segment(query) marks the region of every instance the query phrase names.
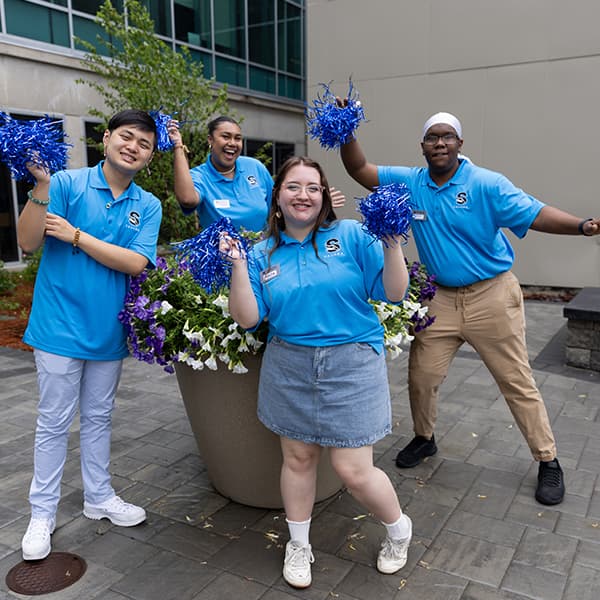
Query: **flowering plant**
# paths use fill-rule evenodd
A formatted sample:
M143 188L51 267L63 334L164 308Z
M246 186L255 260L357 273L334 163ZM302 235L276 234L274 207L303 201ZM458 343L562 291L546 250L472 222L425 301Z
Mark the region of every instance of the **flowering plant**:
M243 361L245 356L261 352L267 337L268 326L265 322L253 333L245 331L233 320L228 311L228 297L223 288L209 293L197 283L187 262L170 256L157 259L155 269L147 270L133 279L118 320L125 326L132 355L138 360L161 365L168 372L174 372L174 363L183 363L199 370L205 367L216 371L219 360L235 373L247 373ZM406 300L397 305L375 302L371 302L384 327L386 347L394 359L402 350L401 346L413 339L411 333L429 326L433 321L422 302L433 297L436 287L423 266L415 262L409 265L410 285Z
M410 280L407 296L400 304L390 304L383 302L371 302L384 328L384 344L392 359L396 358L402 351L402 347L407 345L414 338L413 333L423 330L434 322L435 317L428 314L428 306L424 306L422 302L433 299L437 288L434 282L435 277L429 274L424 266L416 261L409 264L406 260L409 272Z

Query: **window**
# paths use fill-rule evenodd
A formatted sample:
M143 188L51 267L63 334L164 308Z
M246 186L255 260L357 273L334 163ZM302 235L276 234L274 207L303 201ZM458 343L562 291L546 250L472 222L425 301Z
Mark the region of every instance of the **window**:
M271 159L270 163L266 166L272 175L276 173L287 158L294 155L295 151L295 145L290 143L280 142L270 142L267 140L262 140L247 138L244 141L244 154L253 157L265 155ZM265 144L271 144L269 148L265 148Z
M85 124L86 150L87 162L87 166L91 167L96 165L103 159L103 155L100 149L99 144L102 142L103 132L97 129L99 123L86 121Z
M194 59L203 62L205 77L246 90L252 90L262 95L269 95L297 101L304 100L304 34L305 2L298 0L140 0L142 5L147 8L155 25L155 32L176 51L186 45ZM105 35L93 18L105 0L0 0L4 8L6 29L0 32L35 40L71 50L85 50L77 38L92 44L102 54L107 54L107 49L97 41L98 34ZM113 6L122 13L123 0L112 0Z

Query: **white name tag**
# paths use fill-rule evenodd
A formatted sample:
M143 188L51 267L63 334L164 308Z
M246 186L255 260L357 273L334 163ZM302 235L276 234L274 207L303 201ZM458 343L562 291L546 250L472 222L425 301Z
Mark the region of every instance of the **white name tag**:
M422 210L413 210L412 214L413 218L413 220L418 221L426 221L427 219L427 215L426 211Z
M279 264L271 266L271 267L260 272L261 283L267 283L280 275L280 268Z
M228 199L215 199L213 203L216 209L217 208L230 208L230 200Z

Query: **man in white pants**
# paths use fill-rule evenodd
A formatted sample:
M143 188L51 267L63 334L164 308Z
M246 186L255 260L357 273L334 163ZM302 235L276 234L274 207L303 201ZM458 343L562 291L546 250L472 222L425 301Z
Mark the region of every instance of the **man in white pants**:
M29 168L36 183L20 216L17 229L19 244L26 253L32 253L45 243L36 281L32 308L24 341L34 347L40 394L34 453L34 473L30 489L31 519L22 541L22 551L24 560L41 560L50 553L70 427L76 412L80 410L80 444L85 516L92 519L107 518L116 525L133 526L145 520L146 514L143 508L125 502L114 493L109 471L112 412L123 359L128 354L125 331L118 318L131 276L136 275L155 260L156 246L162 212L160 200L133 183L133 176L150 163L156 144L156 126L149 114L138 110L125 110L112 117L103 138L105 159L95 167L62 171L51 176L42 166L31 164Z

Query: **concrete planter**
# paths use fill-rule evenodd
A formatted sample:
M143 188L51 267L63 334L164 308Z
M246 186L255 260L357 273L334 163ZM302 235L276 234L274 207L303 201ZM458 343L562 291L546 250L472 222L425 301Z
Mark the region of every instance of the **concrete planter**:
M186 365L176 364L175 368L180 391L200 453L207 467L209 477L216 490L224 496L241 504L265 508L279 508L283 506L279 488L279 478L282 461L279 438L260 423L256 417L258 382L261 357L251 356L243 361L249 370L245 375L234 374L222 367L215 371L207 370L197 371ZM341 482L331 467L327 451L324 451L319 468L317 491L317 502L334 495L341 487Z

